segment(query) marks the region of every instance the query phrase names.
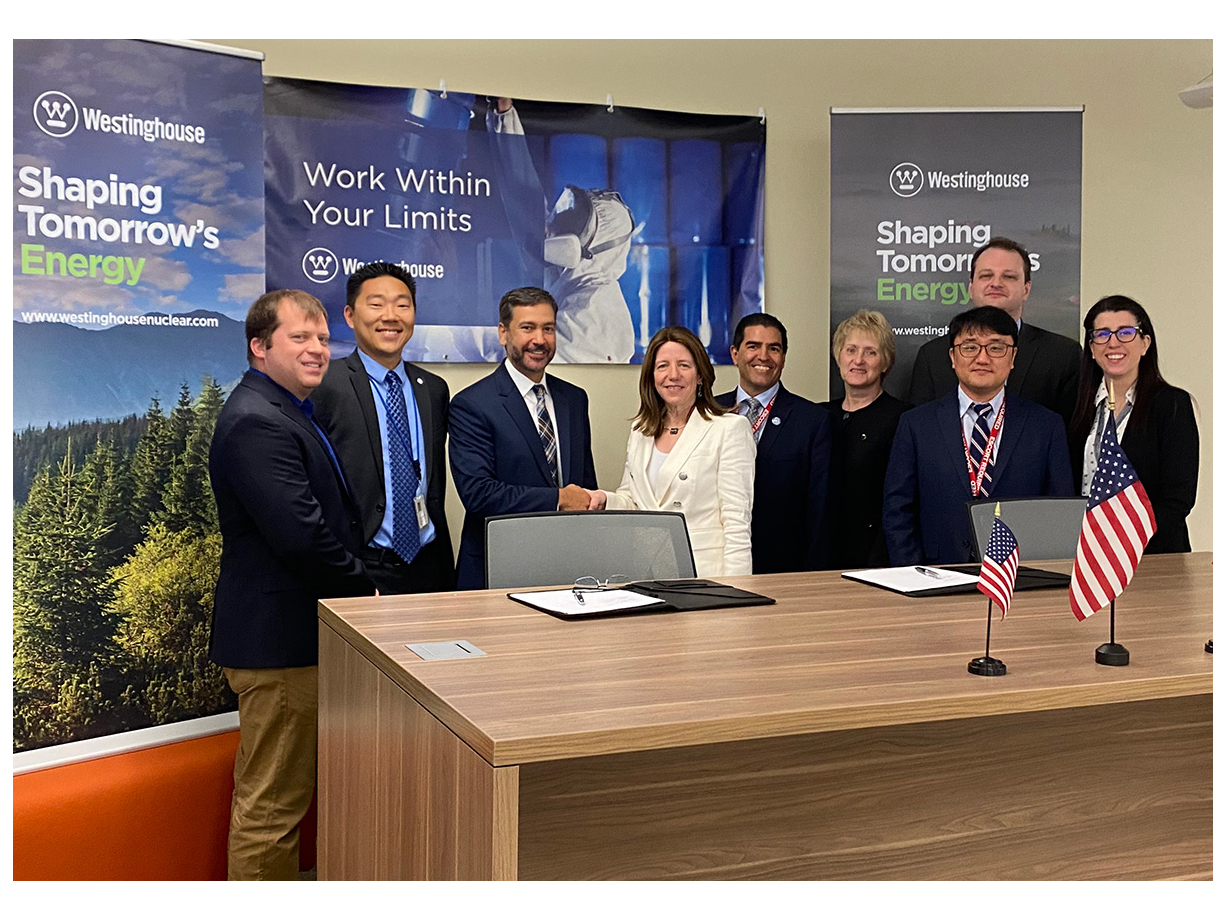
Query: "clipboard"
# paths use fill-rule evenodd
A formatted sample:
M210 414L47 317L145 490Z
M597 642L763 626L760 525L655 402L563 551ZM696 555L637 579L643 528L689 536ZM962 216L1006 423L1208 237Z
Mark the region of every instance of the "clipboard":
M981 565L973 564L944 566L939 568L928 566L901 566L897 568L871 569L860 571L843 572L842 577L910 597L941 596L976 593ZM1067 589L1071 580L1070 575L1022 566L1018 570L1014 591L1060 588ZM920 573L921 568L933 574L927 575Z

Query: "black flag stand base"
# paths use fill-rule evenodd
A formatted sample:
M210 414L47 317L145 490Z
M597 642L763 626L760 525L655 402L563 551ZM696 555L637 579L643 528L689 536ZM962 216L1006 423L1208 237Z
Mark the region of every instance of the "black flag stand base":
M975 675L990 677L1002 676L1006 674L1006 666L1004 662L990 656L990 637L992 602L988 600L987 636L984 656L974 659L968 663L968 672Z
M1095 660L1098 664L1110 666L1127 666L1130 661L1129 651L1122 645L1115 642L1115 601L1111 600L1111 630L1110 641L1099 646L1095 652Z
M1123 646L1113 642L1101 644L1095 651L1095 661L1099 664L1111 666L1127 666L1130 661L1129 651Z
M1006 674L1006 666L1004 662L998 659L990 657L980 657L974 659L968 663L968 672L976 675L993 677L996 676L1002 676Z

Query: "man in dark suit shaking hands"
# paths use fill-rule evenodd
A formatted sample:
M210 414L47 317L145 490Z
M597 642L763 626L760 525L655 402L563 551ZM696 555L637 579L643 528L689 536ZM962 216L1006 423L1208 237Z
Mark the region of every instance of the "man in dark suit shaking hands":
M1077 342L1022 320L1024 304L1031 292L1031 266L1029 253L1019 243L1004 237L993 237L975 252L971 264L969 295L973 307L993 306L1004 310L1016 323L1018 334L1010 385L1012 393L1058 413L1067 427L1071 419L1077 391L1080 349ZM943 336L923 344L916 355L907 400L917 406L940 397L954 387L956 381L948 359L948 339Z
M499 304L499 337L508 357L494 372L457 394L451 405L451 466L458 493L466 511L457 566L458 589L485 588L484 527L486 516L559 510L584 510L599 506L604 496L587 491L596 488L587 396L584 390L544 372L555 354L557 305L552 296L541 288L525 287L506 292Z
M359 558L358 517L331 445L313 417L309 396L321 381L329 363L327 315L319 300L301 291L279 290L265 294L252 305L246 319L249 370L239 382L219 414L208 461L223 545L213 613L209 652L238 696L240 726L228 850L229 879L296 879L298 870L299 825L311 802L315 779L318 654L317 600L324 598L375 594L375 588Z
M955 316L950 323L948 356L958 384L940 398L905 412L900 418L885 478L883 502L883 530L892 565L965 563L972 559L970 526L965 504L976 499L1074 495L1064 424L1057 414L1015 394L1012 385L1005 387L1013 367L1017 336L1016 324L1006 312L994 307L978 307Z
M753 572L760 573L817 570L828 566L830 551L828 500L831 447L831 427L827 410L785 389L781 382L788 347L786 327L775 317L767 314L752 314L741 319L734 332L731 356L739 371L739 388L716 397L720 405L734 406L749 419L757 444L751 532Z
M347 357L334 363L314 395L318 417L334 446L361 514L364 563L382 594L448 591L454 587L454 562L444 506L446 486L445 446L449 413L449 390L443 378L402 360L402 351L414 333L416 306L416 280L400 266L373 261L348 277L344 318L354 332L357 348Z

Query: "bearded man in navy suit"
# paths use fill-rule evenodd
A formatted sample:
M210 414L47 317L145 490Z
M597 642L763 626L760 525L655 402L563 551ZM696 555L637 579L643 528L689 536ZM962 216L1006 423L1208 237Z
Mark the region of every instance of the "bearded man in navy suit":
M1017 324L1009 314L996 307L980 307L960 313L950 321L948 355L959 385L942 397L902 414L893 445L884 485L883 529L892 565L965 563L972 560L971 535L967 502L981 499L1073 495L1074 491L1063 421L1055 412L1013 394L1006 388L1017 346Z
M450 462L457 491L466 511L457 565L457 589L485 588L485 517L497 515L562 510L586 510L603 506L603 494L588 490L596 489L587 396L583 389L544 372L555 354L557 303L543 288L525 287L506 292L499 304L499 337L507 358L494 372L457 394L452 401L450 424Z
M716 396L720 404L736 408L749 418L757 444L751 531L753 573L819 570L829 565L831 539L828 495L830 486L831 430L829 414L824 408L787 390L781 382L788 347L786 327L775 317L764 313L745 316L735 328L730 355L740 374L739 389Z

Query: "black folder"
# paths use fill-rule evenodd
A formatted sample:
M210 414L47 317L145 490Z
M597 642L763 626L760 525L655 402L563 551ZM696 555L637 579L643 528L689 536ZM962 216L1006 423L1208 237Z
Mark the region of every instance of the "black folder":
M678 611L775 604L775 599L754 592L721 584L705 579L679 579L675 580L653 580L633 582L625 585L625 589L662 600L669 609Z

